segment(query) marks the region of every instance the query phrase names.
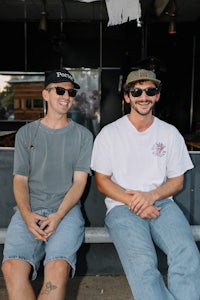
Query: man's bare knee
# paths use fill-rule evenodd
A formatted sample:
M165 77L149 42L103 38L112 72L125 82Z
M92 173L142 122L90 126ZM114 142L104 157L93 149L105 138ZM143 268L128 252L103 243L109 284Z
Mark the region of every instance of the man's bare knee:
M5 279L10 279L15 277L16 276L18 278L28 278L30 273L31 267L29 263L22 260L13 259L9 259L5 261L4 261L1 268Z
M68 277L71 268L70 264L68 262L64 260L53 260L55 261L48 262L45 267L45 272L46 274L53 273L51 274L65 275L65 273Z

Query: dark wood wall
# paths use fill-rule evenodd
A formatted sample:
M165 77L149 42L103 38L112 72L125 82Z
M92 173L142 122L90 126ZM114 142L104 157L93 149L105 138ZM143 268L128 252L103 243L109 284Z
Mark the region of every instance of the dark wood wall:
M124 77L138 62L146 57L155 56L161 61L161 66L157 73L163 82L162 97L156 108L156 114L163 119L172 123L184 134L194 129L200 121L199 88L199 71L200 67L199 58L199 24L188 23L182 24L177 24L177 34L171 37L167 32L168 23L161 24L157 23L145 25L141 28L138 28L135 20L125 24L108 27L106 23L85 22L81 23L73 22L63 24L62 33L59 22L49 22L47 32L39 32L37 22L27 22L25 31L24 22L0 22L0 35L1 39L0 56L0 71L30 71L39 72L63 66L73 68L100 68L101 80L101 127L114 120L122 115L122 95L119 89L119 81L120 75ZM190 128L191 118L191 100L195 104L192 113L192 128Z

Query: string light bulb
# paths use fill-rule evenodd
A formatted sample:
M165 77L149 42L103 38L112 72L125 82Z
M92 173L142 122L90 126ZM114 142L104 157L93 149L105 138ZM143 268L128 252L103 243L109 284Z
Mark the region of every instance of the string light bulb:
M168 31L169 34L171 35L176 34L176 24L175 20L171 20L169 24Z

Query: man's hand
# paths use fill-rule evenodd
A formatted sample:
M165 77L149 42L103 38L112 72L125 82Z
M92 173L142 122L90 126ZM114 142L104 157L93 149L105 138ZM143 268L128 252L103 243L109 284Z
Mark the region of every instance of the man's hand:
M54 213L50 215L47 217L31 212L26 216L26 220L25 221L29 230L31 231L37 240L47 241L50 236L54 233L57 227L61 220L60 216L56 213Z
M47 241L48 237L46 233L41 226L47 219L48 218L41 215L37 214L33 212L28 213L30 214L26 214L26 216L24 219L26 223L28 228L32 233L37 240Z
M61 220L61 217L56 213L52 213L54 214L50 214L41 224L40 229L42 229L46 235L48 239L56 230L56 229L58 226Z
M153 205L146 207L140 214L136 214L139 215L141 218L146 219L152 219L157 218L160 214L160 208Z
M158 217L160 214L160 208L153 205L154 204L154 200L151 192L146 192L136 191L130 190L132 191L125 191L132 196L129 203L129 209L133 211L139 216L142 218L146 218L150 219Z

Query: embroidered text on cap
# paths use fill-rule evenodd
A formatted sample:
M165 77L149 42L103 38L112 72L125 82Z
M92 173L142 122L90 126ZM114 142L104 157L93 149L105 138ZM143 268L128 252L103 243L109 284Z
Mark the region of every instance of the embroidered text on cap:
M62 77L68 78L72 81L74 81L74 79L71 74L67 73L60 72L56 72L57 76L57 78Z

